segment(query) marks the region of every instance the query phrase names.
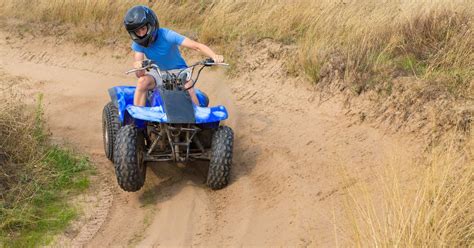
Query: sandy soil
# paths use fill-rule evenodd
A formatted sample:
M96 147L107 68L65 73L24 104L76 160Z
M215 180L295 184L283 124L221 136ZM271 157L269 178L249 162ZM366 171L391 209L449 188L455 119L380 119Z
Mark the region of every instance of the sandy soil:
M348 242L343 229L344 189L361 180L369 180L375 176L375 172L396 154L410 154L411 144L397 137L387 135L365 124L359 124L346 116L340 100L337 96L318 104L318 94L306 83L293 79L287 80L280 70L282 64L276 60L269 60L264 56L265 48L253 55L249 63L254 67L253 72L234 79L225 78L222 69L205 72L198 86L210 95L212 105L223 104L230 110L230 118L226 123L236 132L231 184L227 188L217 191L209 190L205 185L206 165L201 163L181 168L168 163L149 166L145 187L137 193L127 193L118 189L112 164L106 159L103 150L101 124L102 108L108 101L107 89L115 85L133 85L134 78L123 73L131 64L131 59L124 57L125 51L106 49L97 50L91 47L60 43L50 38L25 37L21 40L0 32L0 70L11 75L26 77L30 82L27 91L31 94L40 92L44 94L46 114L53 136L60 142L66 142L88 154L97 166L100 180L96 180L96 200L74 234L68 236L68 245L93 247L126 246L150 247L155 246L173 247L178 246L255 246L259 247L278 246L331 246ZM346 180L340 173L346 169L354 180Z

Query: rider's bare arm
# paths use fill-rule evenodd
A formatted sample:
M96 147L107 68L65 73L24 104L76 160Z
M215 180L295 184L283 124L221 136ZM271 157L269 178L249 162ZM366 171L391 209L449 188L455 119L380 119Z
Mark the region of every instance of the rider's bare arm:
M222 55L218 55L211 49L207 46L203 44L192 40L188 38L185 38L181 45L181 46L195 50L201 53L206 56L211 58L217 63L222 63L224 60Z
M135 52L134 55L134 68L136 68L137 69L142 67L142 62L145 58L145 57L144 53L139 52ZM137 77L138 78L139 78L145 75L145 70L139 70L141 71L136 71L135 73Z

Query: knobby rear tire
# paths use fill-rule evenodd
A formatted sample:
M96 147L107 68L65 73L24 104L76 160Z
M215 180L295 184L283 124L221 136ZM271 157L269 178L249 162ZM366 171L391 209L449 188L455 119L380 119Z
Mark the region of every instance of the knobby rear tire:
M118 110L115 105L111 101L104 106L102 116L102 123L103 139L104 149L106 156L109 160L113 162L113 158L114 144L117 133L120 127L120 124L118 114Z

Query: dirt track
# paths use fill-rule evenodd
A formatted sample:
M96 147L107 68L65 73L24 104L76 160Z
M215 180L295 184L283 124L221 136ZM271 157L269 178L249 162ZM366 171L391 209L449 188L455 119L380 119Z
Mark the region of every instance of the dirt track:
M230 80L218 71L207 71L198 86L210 95L211 105L224 104L230 111L230 120L226 122L235 130L234 162L231 184L221 191L211 191L205 185L205 165L199 164L183 168L165 164L149 167L145 187L137 193L125 193L118 188L112 166L103 153L101 127L102 106L108 101L107 88L116 85L131 84L135 79L122 74L130 66L130 59L118 56L125 52L105 49L93 52L92 48L71 45L55 45L55 40L26 37L20 44L4 33L0 33L0 70L15 76L27 77L30 82L26 87L29 93L43 92L47 117L53 135L60 141L69 143L90 155L97 165L100 179L97 183L97 202L88 210L90 214L75 234L69 237L73 245L86 245L92 247L117 246L285 246L335 246L335 229L344 223L340 214L344 209L341 203L343 189L354 183L343 180L340 174L344 166L356 178L360 180L372 177L375 170L397 151L403 152L400 147L410 147L393 137L387 136L368 126L356 124L345 116L339 99L335 97L318 105L317 95L302 82L285 81L283 76L278 74L280 64L276 61L262 61L267 64L250 75ZM347 238L338 233L339 245Z

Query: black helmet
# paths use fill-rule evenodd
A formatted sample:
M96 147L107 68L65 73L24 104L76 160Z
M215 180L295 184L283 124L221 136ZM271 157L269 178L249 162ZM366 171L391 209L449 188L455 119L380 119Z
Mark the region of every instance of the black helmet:
M131 8L127 12L124 19L124 24L133 41L137 43L142 46L147 47L154 41L155 31L159 29L159 24L158 19L155 13L149 8L145 6L139 5ZM136 35L135 31L143 26L147 26L147 32L145 36L140 37Z

